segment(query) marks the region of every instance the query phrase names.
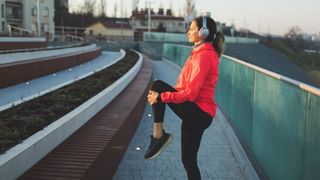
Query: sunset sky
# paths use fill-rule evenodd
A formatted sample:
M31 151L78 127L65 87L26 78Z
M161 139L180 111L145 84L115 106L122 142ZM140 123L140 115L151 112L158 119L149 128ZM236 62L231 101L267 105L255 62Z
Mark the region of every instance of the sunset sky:
M237 28L245 27L257 33L268 33L282 35L286 33L290 27L295 25L300 27L302 31L310 34L311 33L320 32L320 0L222 0L218 1L208 0L195 0L198 16L202 12L210 12L212 17L217 21L224 22L229 25L233 22ZM148 0L152 2L152 6L156 11L161 6L166 9L172 7L175 15L183 15L186 0ZM122 4L124 11L127 11L127 16L131 16L132 4L133 0L107 0L107 16L113 16L115 3L117 3L118 9L118 18L120 15L120 8ZM69 0L71 12L83 4L84 0ZM138 9L145 8L145 0L138 0L139 4Z

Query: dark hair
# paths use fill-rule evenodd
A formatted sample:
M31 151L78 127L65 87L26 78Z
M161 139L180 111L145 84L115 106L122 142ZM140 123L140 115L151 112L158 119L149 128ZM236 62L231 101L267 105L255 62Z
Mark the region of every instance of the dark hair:
M206 19L207 24L206 25L209 31L209 35L205 40L205 41L212 42L212 44L214 47L219 57L221 56L224 50L224 43L225 39L223 34L217 30L216 22L210 17L206 17L207 21ZM200 30L203 25L203 17L201 16L197 17L194 20L196 23L198 27L198 30Z

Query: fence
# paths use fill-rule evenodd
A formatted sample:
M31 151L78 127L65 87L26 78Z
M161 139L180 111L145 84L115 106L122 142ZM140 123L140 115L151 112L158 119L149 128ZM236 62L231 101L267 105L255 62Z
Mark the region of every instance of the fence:
M181 33L169 33L151 32L144 32L143 35L143 40L146 41L152 41L171 42L188 42L187 36L185 34ZM258 43L259 41L259 40L254 38L236 37L232 37L226 36L225 38L225 42L230 43Z
M219 78L215 94L215 99L218 103L220 108L230 117L231 122L234 126L240 137L249 148L249 152L253 155L265 172L269 179L289 179L293 180L304 179L318 179L320 176L319 166L320 168L320 130L320 90L302 83L227 56L220 57L219 74ZM175 63L181 67L191 51L191 47L168 44L164 44L163 53L163 58L167 59Z

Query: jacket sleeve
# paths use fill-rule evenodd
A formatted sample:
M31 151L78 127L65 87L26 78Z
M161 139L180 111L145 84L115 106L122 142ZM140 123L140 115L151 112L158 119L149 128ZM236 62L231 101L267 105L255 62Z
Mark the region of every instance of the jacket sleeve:
M194 101L197 97L200 90L207 76L209 70L211 66L210 59L206 53L200 53L192 63L192 66L190 74L190 79L186 81L187 83L184 89L178 90L178 92L167 92L161 93L161 96L162 102L167 103L177 103L175 104L182 103L188 101Z

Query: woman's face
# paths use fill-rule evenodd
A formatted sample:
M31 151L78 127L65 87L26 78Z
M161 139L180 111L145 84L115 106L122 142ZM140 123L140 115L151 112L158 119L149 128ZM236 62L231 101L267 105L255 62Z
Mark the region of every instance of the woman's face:
M191 42L195 44L196 44L200 43L203 39L202 38L199 34L199 29L195 21L192 21L191 25L190 25L189 29L186 34L187 34L189 42Z

